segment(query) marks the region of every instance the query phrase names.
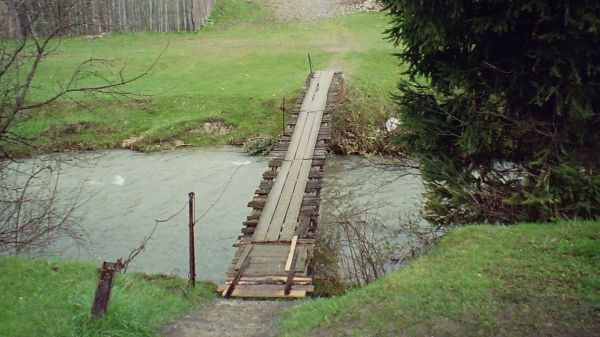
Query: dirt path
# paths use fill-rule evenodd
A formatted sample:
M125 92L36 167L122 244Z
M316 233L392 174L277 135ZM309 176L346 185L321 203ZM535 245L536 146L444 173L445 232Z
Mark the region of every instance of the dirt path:
M315 20L334 17L338 15L345 15L361 11L376 10L382 7L374 0L281 0L253 0L254 3L269 9L281 20L288 21L296 21L294 20L304 21Z
M265 8L274 13L277 19L283 21L310 21L335 17L341 15L346 15L358 12L382 10L382 5L376 0L277 0L251 0L256 4ZM332 32L332 38L336 39L334 45L345 50L353 48L351 44L342 34ZM342 61L335 56L324 70L332 70L337 71L342 69ZM346 76L350 75L347 68Z
M281 311L292 306L294 302L286 301L257 301L216 299L189 313L177 321L166 326L161 329L161 334L166 337L227 337L231 336L240 337L261 337L272 336L275 331L276 323Z

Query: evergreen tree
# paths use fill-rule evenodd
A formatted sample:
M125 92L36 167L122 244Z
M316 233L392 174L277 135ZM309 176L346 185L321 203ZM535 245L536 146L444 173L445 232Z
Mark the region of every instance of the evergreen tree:
M392 16L392 26L386 33L400 49L398 57L411 66L407 72L411 80L399 83L396 97L405 130L400 140L407 150L419 159L427 190L426 215L431 222L445 225L472 222L490 222L541 221L564 217L599 218L600 211L600 0L565 1L447 0L425 1L383 0Z

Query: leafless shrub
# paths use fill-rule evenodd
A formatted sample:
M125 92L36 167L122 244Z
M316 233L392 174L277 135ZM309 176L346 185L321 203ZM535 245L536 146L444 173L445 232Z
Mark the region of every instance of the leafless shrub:
M380 202L373 201L372 196L380 192L382 185L392 183L388 181L379 181L381 173L388 170L386 177L396 179L418 174L409 160L402 161L408 166L398 166L399 162L392 158L372 158L367 161L363 160L361 164L371 164L371 174L363 176L362 181L355 181L353 186L338 186L329 184L327 196L323 202L323 207L328 209L330 213L324 218L319 226L319 234L317 243L315 272L318 278L333 280L339 278L356 286L368 284L389 271L400 266L406 261L421 254L429 249L442 232L423 221L418 208L413 211L396 210L396 216L390 217L390 201Z
M158 62L160 55L145 71L132 75L126 74L125 68L117 61L94 57L79 63L65 80L54 83L56 93L34 100L30 97L31 90L41 84L37 79L38 70L48 56L56 51L62 35L81 22L72 22L68 16L50 28L39 3L33 0L0 0L5 14L16 18L18 33L10 36L8 31L0 30L0 251L19 253L36 249L43 249L59 237L65 235L77 240L82 238L72 214L77 204L78 193L59 196L58 189L61 167L65 163L60 156L43 156L23 164L14 159L14 152L35 153L35 140L14 131L14 124L33 117L36 109L46 106L73 93L131 98L136 95L124 90L126 85L148 74ZM44 35L37 34L44 30Z
M42 250L60 237L68 237L77 242L82 242L83 235L73 214L80 196L80 186L76 186L67 195L58 193L58 185L61 175L61 168L64 163L58 155L51 158L33 159L22 162L4 161L0 163L0 252L13 252L18 254Z

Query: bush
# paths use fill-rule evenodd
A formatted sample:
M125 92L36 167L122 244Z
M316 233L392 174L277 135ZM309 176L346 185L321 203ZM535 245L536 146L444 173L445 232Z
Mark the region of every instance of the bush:
M408 72L412 80L399 83L396 100L400 107L405 131L399 140L406 148L420 159L428 197L426 206L428 219L439 224L474 222L505 222L547 220L560 217L599 218L600 212L600 118L600 2L592 0L572 2L508 1L499 0L477 1L454 1L450 0L417 2L405 0L384 0L394 20L387 34L401 50L397 56L410 65ZM429 82L426 87L417 83Z
M243 152L253 156L258 155L267 155L272 149L275 145L276 141L273 137L269 136L260 136L255 138L248 140L244 143L242 148Z

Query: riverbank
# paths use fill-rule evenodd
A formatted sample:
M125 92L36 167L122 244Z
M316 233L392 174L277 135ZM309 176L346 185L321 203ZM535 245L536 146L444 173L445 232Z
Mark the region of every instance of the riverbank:
M198 282L196 288L191 290L186 287L187 280L158 274L117 274L112 291L108 314L100 320L90 320L90 311L98 278L96 270L100 265L86 262L65 261L52 259L29 259L22 257L6 257L0 257L0 316L0 336L154 336L158 334L158 328L191 308L213 297L215 285L211 283Z
M125 148L148 152L167 149L223 144L240 144L255 137L280 135L282 117L279 108L284 98L287 111L291 110L309 71L307 53L311 54L313 69L337 68L343 70L348 78L346 95L349 112L344 125L366 121L365 132L353 130L348 136L354 140L346 147L353 150L353 144L376 134L395 110L388 96L394 89L400 73L392 45L382 36L389 20L383 13L371 12L314 21L282 21L275 19L268 6L261 6L249 1L226 0L218 2L210 24L199 32L160 34L113 34L101 39L87 40L79 37L65 38L55 44L56 50L43 61L37 73L28 100L41 101L57 92L80 62L91 57L111 60L112 67L105 64L91 65L86 71L99 73L106 78L115 78L122 67L124 76L136 75L148 68L158 56L162 54L156 65L147 75L123 89L132 97L91 96L80 94L33 111L19 118L10 131L28 140L34 147L20 143L3 146L14 155L27 155L33 152L48 152L72 149L87 150L110 148ZM79 80L77 85L94 85L98 80L91 76Z
M523 224L512 226L471 226L454 230L440 240L429 254L410 263L407 267L386 276L366 287L354 290L342 296L326 299L309 300L284 313L279 336L549 336L600 336L600 222L576 222L551 224Z

